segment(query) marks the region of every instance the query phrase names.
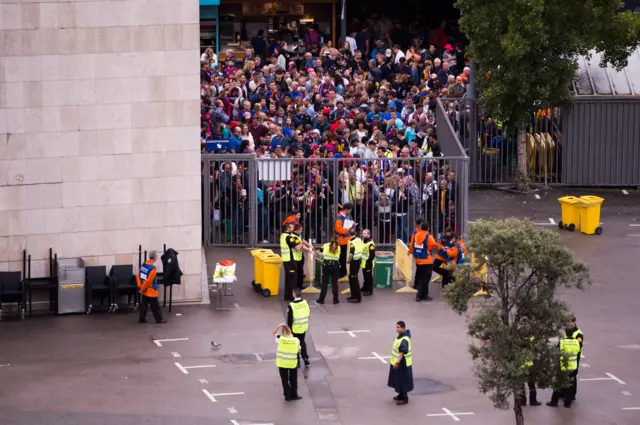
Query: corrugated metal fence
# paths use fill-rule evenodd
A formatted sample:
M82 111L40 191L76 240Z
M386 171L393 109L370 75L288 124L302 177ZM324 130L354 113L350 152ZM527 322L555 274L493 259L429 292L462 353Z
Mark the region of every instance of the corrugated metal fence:
M203 240L205 246L239 245L244 246L278 246L282 223L286 220L296 220L304 225L303 236L318 244L327 242L334 233L333 226L339 206L348 202L355 205L352 215L361 229L370 228L377 245L391 247L398 238L407 243L417 217L422 217L430 223L434 234L441 233L448 225L460 232L465 232L468 210L468 157L414 158L379 158L374 160L350 159L259 159L251 155L205 154L202 158Z

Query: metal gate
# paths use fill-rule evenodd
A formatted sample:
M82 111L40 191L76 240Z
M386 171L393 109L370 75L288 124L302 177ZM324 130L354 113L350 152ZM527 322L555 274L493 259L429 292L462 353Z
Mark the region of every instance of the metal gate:
M334 234L334 220L340 206L349 203L354 204L353 217L360 229L369 228L378 246L392 246L397 238L407 242L415 224L416 218L421 217L430 223L434 234L440 233L448 226L459 232L466 232L468 208L468 190L469 162L467 157L409 158L407 152L400 152L400 157L391 159L384 157L367 160L360 159L314 158L257 158L253 155L202 154L203 241L205 246L277 246L284 221L294 221L303 224L303 237L315 244L327 243Z

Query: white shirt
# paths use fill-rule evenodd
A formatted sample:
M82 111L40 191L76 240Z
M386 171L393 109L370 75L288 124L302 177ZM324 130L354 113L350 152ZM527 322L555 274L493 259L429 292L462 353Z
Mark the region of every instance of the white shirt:
M351 49L352 54L355 54L355 52L357 49L357 44L355 39L349 36L348 35L345 39L345 41L349 43L350 51Z
M400 59L405 57L405 55L400 49L395 56L395 58L394 63L397 64L400 62Z

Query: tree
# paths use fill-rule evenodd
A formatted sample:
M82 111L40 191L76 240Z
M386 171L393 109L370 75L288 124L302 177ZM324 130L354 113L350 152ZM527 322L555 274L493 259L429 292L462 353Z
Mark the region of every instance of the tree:
M560 371L558 345L548 343L564 325L569 314L566 304L554 296L558 287L582 287L590 281L587 266L573 259L572 252L560 245L558 233L538 228L531 222L511 218L504 220L483 220L471 225L467 244L475 259L473 265L466 264L457 270L455 282L447 286L444 293L448 304L460 315L467 313L472 295L482 287L493 296L475 303L468 322L468 334L477 341L469 346L474 363L474 371L481 392L489 395L496 408L507 410L511 396L517 425L524 425L524 416L520 398L530 370L524 366L529 360L535 360L535 375L540 387L561 386L566 378ZM480 271L486 266L486 278L480 278Z
M603 53L601 65L609 63L619 69L626 66L628 57L640 41L640 12L618 12L623 4L623 0L457 0L455 5L461 12L460 27L471 41L470 54L478 63L482 74L488 77L475 79L480 90L480 100L486 115L503 120L518 129L518 169L516 179L516 187L524 192L529 186L526 162L526 129L530 121L532 112L550 106L563 106L570 103L572 96L570 85L578 69L577 58L593 50Z

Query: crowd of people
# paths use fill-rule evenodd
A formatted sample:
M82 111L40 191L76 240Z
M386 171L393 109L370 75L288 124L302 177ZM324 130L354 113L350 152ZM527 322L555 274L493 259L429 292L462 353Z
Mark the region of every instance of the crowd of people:
M379 242L388 243L398 238L408 243L410 225L418 215L425 216L440 233L447 226L456 227L455 214L457 197L456 164L440 158L442 154L436 132L436 100L440 98L454 127L464 126L466 85L470 77L462 44L446 36L442 28L436 28L428 35L393 39L394 31L386 32L382 39L373 38L381 31L374 25L366 25L348 37L336 48L329 42L321 44L312 27L303 38L304 44L277 43L258 34L242 60L227 52L217 57L208 49L201 57L201 139L203 152L253 154L260 158L288 159L287 176L258 176L258 241L270 242L272 231L280 229L283 217L300 213L306 237L321 241L331 223L330 207L338 207L348 202L355 205L353 213L359 223L375 232ZM241 161L212 163L209 173L213 183L209 199L217 216L210 219L225 223L225 242L241 242L249 225L248 204L249 172Z

